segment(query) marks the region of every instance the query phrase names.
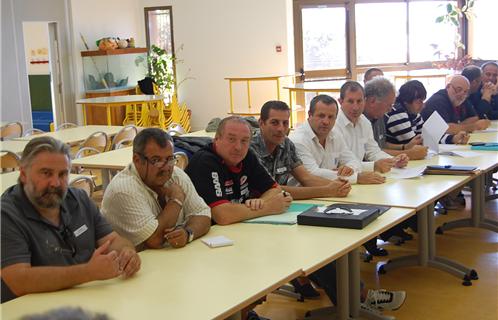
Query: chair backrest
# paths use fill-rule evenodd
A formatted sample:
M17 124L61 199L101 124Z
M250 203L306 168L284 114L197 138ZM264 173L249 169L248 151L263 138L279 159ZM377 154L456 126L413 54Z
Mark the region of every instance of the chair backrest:
M70 186L76 188L84 190L90 198L93 194L94 188L94 182L92 178L86 176L82 176L75 179L70 182Z
M45 133L44 131L36 128L31 128L33 129L29 129L24 133L23 137L27 137L30 136L37 135Z
M179 151L174 153L175 158L177 159L176 166L182 169L182 170L186 168L189 162L189 159L186 153Z
M121 145L123 140L133 141L138 132L137 128L136 127L132 125L128 125L121 129L114 137L111 145L111 149L118 149L116 146L121 143Z
M22 125L20 122L11 122L0 128L0 138L3 140L7 140L15 138L21 137L22 135L23 130Z
M168 126L166 131L171 135L169 136L177 136L185 134L186 132L182 126L180 124L173 122Z
M120 149L126 147L132 146L133 144L133 139L124 139L122 140L114 146L114 150Z
M77 159L101 153L101 151L95 148L91 147L82 147L84 148L80 148L74 156L74 159Z
M57 126L55 130L56 131L63 130L65 129L78 127L78 125L77 124L66 122L68 123L63 123Z
M1 172L15 171L20 165L20 158L16 153L9 151L0 150L0 166Z
M101 152L103 152L107 150L108 140L109 142L108 137L106 133L101 131L99 131L92 133L80 146L80 148L90 147L98 150Z

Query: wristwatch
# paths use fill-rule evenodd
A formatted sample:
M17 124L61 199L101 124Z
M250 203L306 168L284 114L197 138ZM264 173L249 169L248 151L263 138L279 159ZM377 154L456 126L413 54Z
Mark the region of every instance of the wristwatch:
M172 201L178 205L179 205L180 208L184 207L183 206L183 202L176 198L170 198L169 201Z
M189 243L193 241L194 239L194 234L192 229L188 227L185 226L184 228L187 233L187 243Z

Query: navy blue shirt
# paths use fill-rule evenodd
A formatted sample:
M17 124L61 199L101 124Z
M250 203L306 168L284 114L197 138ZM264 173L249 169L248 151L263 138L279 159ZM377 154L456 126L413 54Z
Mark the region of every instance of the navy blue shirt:
M480 119L484 119L497 120L498 118L498 94L492 96L490 102L486 101L487 100L482 99L482 92L481 94L482 87L482 83L477 92L470 95L467 101L472 104L476 112Z
M432 96L427 100L424 107L421 112L422 117L424 122L431 116L434 111L437 111L441 117L445 120L446 123L459 123L463 121L468 118L476 116L476 113L472 105L466 101L461 105L457 107L453 107L448 95L446 89L441 89Z

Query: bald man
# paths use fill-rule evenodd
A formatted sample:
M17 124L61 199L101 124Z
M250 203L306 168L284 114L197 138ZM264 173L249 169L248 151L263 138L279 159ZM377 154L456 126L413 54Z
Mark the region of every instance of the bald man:
M490 125L490 121L486 119L479 119L472 105L466 102L466 100L469 94L470 86L468 79L461 75L456 75L451 77L445 89L441 89L428 99L424 107L421 112L422 116L425 122L436 110L449 126L447 134L456 134L461 131L471 132L477 130L481 130L485 129Z

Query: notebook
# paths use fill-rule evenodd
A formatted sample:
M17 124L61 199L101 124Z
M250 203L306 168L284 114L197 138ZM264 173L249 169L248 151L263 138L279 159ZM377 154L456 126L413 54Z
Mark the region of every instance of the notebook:
M478 167L472 166L465 166L445 165L429 165L424 172L424 174L447 175L461 175L474 174L478 172Z
M292 225L297 223L297 216L304 211L314 206L313 204L299 203L292 203L286 212L281 214L271 215L255 218L243 221L243 223L249 223L270 224L275 224Z

